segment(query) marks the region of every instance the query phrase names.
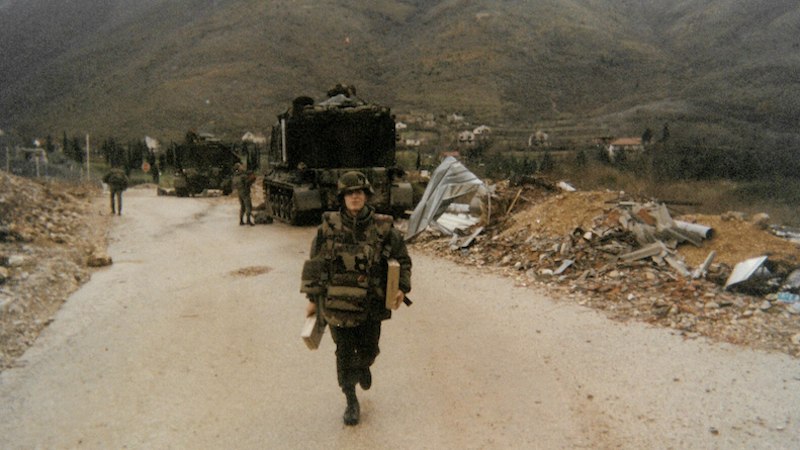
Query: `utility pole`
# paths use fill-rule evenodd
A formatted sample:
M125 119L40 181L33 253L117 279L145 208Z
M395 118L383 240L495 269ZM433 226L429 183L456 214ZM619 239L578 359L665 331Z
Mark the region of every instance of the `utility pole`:
M10 152L9 147L10 146L6 145L6 172L10 173ZM4 135L5 137L5 133L1 128L0 130L0 137L1 139Z
M91 181L90 172L90 137L88 133L86 135L86 165L87 181Z

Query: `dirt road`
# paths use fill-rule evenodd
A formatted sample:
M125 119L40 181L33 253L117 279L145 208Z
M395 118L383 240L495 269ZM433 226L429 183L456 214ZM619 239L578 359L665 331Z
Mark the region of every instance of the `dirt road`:
M786 355L755 352L672 335L668 330L611 322L591 310L552 300L500 278L414 252L413 307L401 309L383 328L382 353L375 365L373 389L361 394L362 423L354 428L341 425L344 399L336 384L333 344L327 336L318 351L308 351L299 338L305 299L298 293L300 270L314 229L277 225L238 227L235 198L189 199L157 197L150 191L130 190L125 197L125 212L112 232L109 252L115 261L74 294L16 368L0 373L0 448L499 448L800 448L800 364Z

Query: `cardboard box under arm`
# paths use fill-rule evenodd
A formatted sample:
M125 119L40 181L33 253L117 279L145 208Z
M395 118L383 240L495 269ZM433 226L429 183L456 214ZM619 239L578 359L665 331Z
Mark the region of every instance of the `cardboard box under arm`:
M389 259L388 261L387 282L386 289L385 308L391 310L399 308L399 303L396 303L396 294L399 289L400 265L398 261L394 259Z
M320 318L318 314L314 314L314 315L307 317L301 332L301 336L306 345L310 350L314 350L318 348L325 331L326 323Z

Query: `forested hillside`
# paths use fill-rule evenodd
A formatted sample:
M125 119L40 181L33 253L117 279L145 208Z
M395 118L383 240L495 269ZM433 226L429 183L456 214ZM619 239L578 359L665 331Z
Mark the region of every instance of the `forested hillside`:
M800 97L800 5L794 1L753 2L745 0L549 0L527 1L461 0L377 0L369 2L350 0L189 0L178 2L163 0L7 0L0 3L0 127L24 137L84 133L128 139L148 135L177 140L191 127L233 138L248 130L263 132L294 96L307 95L318 98L337 81L355 84L362 98L391 106L395 112L424 111L439 115L458 112L476 123L525 127L546 121L563 120L600 124L618 135L635 133L670 121L674 135L682 130L732 146L750 140L796 144Z

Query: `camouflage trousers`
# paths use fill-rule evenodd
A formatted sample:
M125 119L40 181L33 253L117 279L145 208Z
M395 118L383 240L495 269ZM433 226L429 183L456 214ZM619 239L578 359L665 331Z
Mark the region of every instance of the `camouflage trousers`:
M245 216L249 223L252 212L252 201L250 195L239 195L240 211L239 213L240 223Z
M117 214L121 215L122 209L122 190L116 190L112 189L110 193L110 203L112 214ZM114 203L116 198L116 204Z
M381 321L369 320L358 326L354 327L330 327L332 337L336 345L337 376L339 385L343 390L352 388L358 383L362 370L371 367L379 353L379 343L381 327Z

